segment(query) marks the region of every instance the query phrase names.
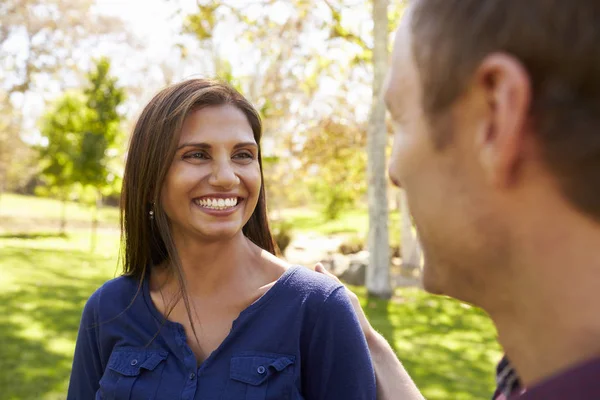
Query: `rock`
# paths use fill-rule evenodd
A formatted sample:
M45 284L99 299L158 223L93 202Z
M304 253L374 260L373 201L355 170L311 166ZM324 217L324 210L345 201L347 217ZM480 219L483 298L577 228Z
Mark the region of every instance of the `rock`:
M352 285L361 286L365 285L366 281L366 270L368 263L369 254L368 251L363 251L346 257L349 259L347 269L339 275L340 279L346 283Z
M311 267L317 262L324 262L326 268L331 269L329 265L332 256L337 250L341 241L339 238L335 238L316 235L303 235L301 234L294 237L294 238L285 251L285 259L292 264L298 264Z

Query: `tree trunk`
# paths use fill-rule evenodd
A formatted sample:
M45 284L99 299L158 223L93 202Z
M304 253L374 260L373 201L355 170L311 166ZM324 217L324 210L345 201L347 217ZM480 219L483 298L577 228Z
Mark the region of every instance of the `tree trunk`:
M1 169L1 165L0 168L1 177L0 184L0 202L3 196L4 192L5 172Z
M385 120L385 107L381 91L387 68L388 60L388 18L387 13L389 0L373 0L374 43L373 54L373 97L368 132L367 148L368 156L368 186L369 230L368 244L369 252L369 265L367 271L367 288L369 295L384 298L390 298L392 293L390 282L390 257L388 223L389 209L387 191L386 162L386 154L387 134Z
M93 209L92 224L91 238L90 249L90 253L94 253L95 249L96 249L97 239L98 213L99 209L102 204L102 196L100 192L98 192L95 204Z
M405 191L401 189L401 240L402 248L402 268L406 271L413 271L421 267L422 252L418 238L412 224Z
M66 233L66 215L67 197L66 193L63 192L62 196L61 213L61 217L59 234L63 237Z

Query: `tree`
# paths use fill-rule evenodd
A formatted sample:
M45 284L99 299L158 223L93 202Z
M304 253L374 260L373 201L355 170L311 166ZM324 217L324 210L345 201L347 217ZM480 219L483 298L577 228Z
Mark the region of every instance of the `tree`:
M97 60L93 69L88 75L89 84L84 91L88 113L85 129L82 133L78 156L75 161L76 172L76 180L84 186L92 187L96 193L92 225L91 252L95 249L97 227L98 223L98 209L102 204L102 195L110 192L119 176L110 167L110 162L118 155L122 137L121 124L123 117L119 109L125 100L125 91L117 85L117 78L110 76L110 62L106 57Z
M60 228L60 233L65 235L66 219L66 203L76 181L76 162L81 134L84 130L89 120L89 116L84 97L79 93L68 93L61 97L56 103L43 117L41 121L40 131L45 145L38 148L41 162L41 175L46 181L48 188L61 199L63 203Z
M0 194L4 191L7 184L7 178L12 168L12 162L15 152L26 147L19 136L19 129L22 117L20 110L16 109L10 101L9 94L0 90Z
M356 201L363 197L366 191L366 154L363 150L366 142L366 135L364 127L349 120L342 122L335 117L324 118L315 128L307 130L307 135L302 156L305 170L312 170L316 173L307 180L309 186L323 207L323 214L329 220L336 219L342 211L355 205Z
M65 94L44 117L41 123L41 133L45 142L39 150L41 159L42 173L46 180L51 191L57 192L64 203L77 183L80 197L85 197L85 193L91 190L94 198L91 245L92 252L95 248L98 221L97 214L102 202L102 195L106 195L118 190L120 174L115 167L122 145L121 123L123 118L119 109L125 99L125 91L117 85L117 79L110 76L110 63L108 59L104 58L96 61L93 71L88 73L88 85L81 94L76 92ZM60 231L64 233L65 219L63 206L63 216Z
M373 53L373 95L367 141L368 166L367 170L368 178L369 231L368 239L369 259L369 267L367 271L367 289L369 294L381 298L390 298L392 292L390 284L389 270L390 258L388 222L389 217L387 189L386 160L387 131L385 122L386 114L382 93L383 83L387 69L388 57L388 38L389 34L388 17L388 0L373 0L373 36L374 40Z
M116 35L121 36L126 34L120 19L105 17L93 12L94 0L81 0L74 2L66 2L59 0L1 0L0 5L0 58L2 66L0 70L0 128L8 124L10 129L2 129L0 136L0 194L13 170L18 153L23 153L27 147L21 140L24 119L17 113L21 103L26 100L28 94L35 92L36 96L41 96L49 83L63 82L61 78L67 76L72 80L77 64L76 55L83 45L92 45L92 41ZM79 52L79 57L87 57L88 52Z
M400 198L401 222L402 263L402 267L406 270L412 271L421 267L422 252L418 238L412 222L405 191L401 189L399 194Z
M123 33L123 27L121 21L114 18L100 16L91 11L95 0L83 0L67 3L60 0L3 0L0 4L0 55L6 66L2 74L10 80L4 81L4 88L9 94L26 92L36 85L36 78L42 75L50 76L73 65L73 54L77 49L78 45L87 40L104 36L111 32ZM4 45L18 39L19 47Z
M343 18L340 6L336 7L331 0L324 0L331 12L333 22L330 38L341 38L355 45L363 51L356 53L354 61L357 65L367 65L372 66L372 99L368 130L367 145L368 160L367 165L368 189L369 227L368 243L369 255L369 266L367 270L367 288L369 295L388 299L392 293L389 272L390 258L388 221L389 215L387 190L386 159L387 133L385 107L381 92L388 64L389 46L388 38L404 7L400 2L394 7L389 8L389 0L372 0L373 46L368 45L369 40L342 24Z

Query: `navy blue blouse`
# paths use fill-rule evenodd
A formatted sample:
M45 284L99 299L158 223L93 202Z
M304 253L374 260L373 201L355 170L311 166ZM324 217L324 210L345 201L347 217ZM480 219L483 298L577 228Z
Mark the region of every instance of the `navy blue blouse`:
M344 288L333 280L302 267L289 268L268 292L241 313L233 323L230 333L218 348L199 366L187 342L182 324L165 320L151 301L147 278L138 293L139 282L129 277L120 277L107 282L90 297L84 309L77 341L68 395L69 400L109 399L212 400L223 399L246 400L371 400L376 398L375 378L365 339Z

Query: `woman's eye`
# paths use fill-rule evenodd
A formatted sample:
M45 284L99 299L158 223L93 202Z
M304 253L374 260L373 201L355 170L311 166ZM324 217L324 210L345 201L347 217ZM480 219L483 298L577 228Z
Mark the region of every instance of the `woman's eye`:
M192 153L188 153L183 156L184 159L200 159L202 160L207 159L209 158L207 154L203 152L190 152Z
M252 153L248 152L242 152L234 155L234 158L239 159L246 160L250 160L254 159L254 155Z

